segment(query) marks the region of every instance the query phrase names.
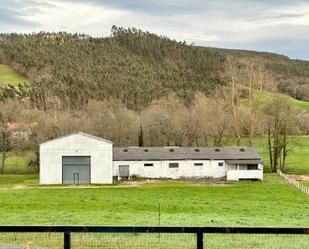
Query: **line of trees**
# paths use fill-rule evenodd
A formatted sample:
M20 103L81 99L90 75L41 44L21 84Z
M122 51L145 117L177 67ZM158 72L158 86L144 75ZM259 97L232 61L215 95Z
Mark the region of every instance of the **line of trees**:
M0 149L2 153L1 171L3 172L6 158L13 152L23 150L32 150L36 156L31 162L35 168L38 164L38 145L42 142L68 133L81 131L109 139L114 142L115 146L137 145L142 146L221 146L235 144L236 141L241 145L250 145L256 137L261 137L269 134L271 141L272 170L276 170L279 164L284 171L284 163L287 152L287 135L294 134L300 134L305 131L298 125L302 114L287 101L278 97L261 108L256 119L253 139L250 129L250 106L246 105L246 100L242 99L243 104L239 106L238 116L241 121L238 125L240 140L235 135L235 125L230 106L230 97L226 98L231 90L230 88L217 89L212 98L198 92L194 97L193 103L187 107L182 100L174 94L167 96L155 101L142 111L132 111L119 101L115 100L103 101L91 100L82 108L78 110L60 110L54 107L44 111L32 106L30 101L22 101L14 100L0 104ZM27 127L25 131L30 133L28 140L23 136L16 136L13 130L8 129L7 123L20 123Z

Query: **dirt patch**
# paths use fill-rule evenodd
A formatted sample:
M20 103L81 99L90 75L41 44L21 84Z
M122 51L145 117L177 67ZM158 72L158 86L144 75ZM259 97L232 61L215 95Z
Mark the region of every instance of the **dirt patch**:
M34 185L18 184L4 187L0 187L1 190L8 189L16 189L39 188L78 188L82 189L95 188L131 188L143 186L188 186L192 187L197 186L195 187L206 186L232 186L223 179L178 179L177 180L171 179L146 179L144 180L137 180L121 181L111 185L53 185Z
M154 179L145 179L147 180L135 181L126 181L120 182L115 186L124 187L136 187L141 186L147 184L157 184L164 181L160 180Z
M152 186L156 185L157 186L163 185L167 186L171 185L172 186L177 186L177 185L197 187L202 186L229 186L225 180L219 179L213 180L215 179L199 179L195 180L189 179L176 179L178 180L172 179L163 179L165 180L157 179L145 179L147 180L133 181L127 181L121 182L116 186L121 187L129 187L148 186L146 185Z
M292 174L288 176L290 177L297 181L302 181L309 182L309 175L296 175Z
M8 244L0 244L0 249L21 249L26 247L22 245ZM54 248L40 247L34 247L36 246L30 248L35 249L52 249Z

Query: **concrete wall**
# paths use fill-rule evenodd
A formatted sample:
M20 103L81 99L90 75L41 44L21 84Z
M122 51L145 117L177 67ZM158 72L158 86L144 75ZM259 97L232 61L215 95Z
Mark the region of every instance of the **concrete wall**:
M227 172L227 180L236 180L238 181L240 179L256 179L263 180L263 167L260 163L258 166L258 170L249 170L241 168L238 171L237 169L229 170Z
M129 165L130 176L134 175L142 177L151 178L170 178L174 179L183 178L207 178L205 177L213 178L217 178L226 176L227 168L226 163L222 160L170 160L160 161L114 161L113 164L114 167L113 172L113 176L119 176L119 165ZM169 163L176 163L177 161L179 164L179 168L169 168ZM194 166L194 163L203 163L203 166ZM145 163L153 163L153 166L144 166ZM223 163L223 166L218 166L219 162Z
M48 141L40 145L40 184L62 184L62 156L91 156L91 168L90 172L91 176L91 183L104 184L108 184L112 183L112 143L86 135L75 134Z

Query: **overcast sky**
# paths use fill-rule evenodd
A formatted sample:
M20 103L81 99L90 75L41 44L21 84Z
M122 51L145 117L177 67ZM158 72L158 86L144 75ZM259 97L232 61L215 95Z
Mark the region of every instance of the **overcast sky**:
M162 35L182 41L193 42L198 45L217 47L234 48L273 52L287 55L292 58L309 59L309 0L194 0L90 0L86 1L78 0L0 0L0 32L20 32L61 31L85 33L94 36L109 36L112 25L127 27L134 27Z

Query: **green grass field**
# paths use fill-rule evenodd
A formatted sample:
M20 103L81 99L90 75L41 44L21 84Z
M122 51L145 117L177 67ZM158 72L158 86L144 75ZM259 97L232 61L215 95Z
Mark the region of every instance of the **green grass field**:
M161 226L173 225L178 226L309 226L309 197L288 184L282 178L275 174L265 174L265 180L261 182L244 181L240 182L228 182L224 184L216 185L202 181L164 181L132 187L122 185L104 186L96 186L89 188L67 187L63 186L43 187L38 185L38 177L34 175L0 175L0 225L8 225L140 225L154 226L158 225L158 208L159 202L161 207ZM186 248L196 248L195 235L160 234L121 234L72 234L73 248L87 249L94 248L127 248L163 248L167 249ZM206 248L283 248L308 248L309 242L309 236L293 235L234 235L206 234L205 239ZM19 234L5 233L0 235L0 245L17 245L21 247L28 241L33 241L34 245L46 248L61 248L63 239L62 234Z
M161 225L210 226L307 226L309 222L309 197L289 185L279 176L266 173L264 182L234 182L223 185L206 185L193 183L189 184L185 182L163 182L155 184L147 184L137 187L128 187L120 185L94 188L37 187L37 176L28 176L20 177L5 175L0 177L0 223L14 225L52 224L89 225L158 225L158 204L161 204ZM29 185L26 189L23 185Z
M24 77L13 70L12 69L10 66L2 64L0 64L0 86L3 86L9 84L13 85L17 85L19 83L24 83L27 81Z

